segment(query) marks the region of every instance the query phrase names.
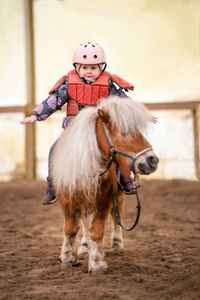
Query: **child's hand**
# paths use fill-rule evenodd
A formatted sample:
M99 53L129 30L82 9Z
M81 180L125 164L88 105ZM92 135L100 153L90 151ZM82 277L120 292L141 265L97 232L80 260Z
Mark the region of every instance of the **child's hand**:
M158 121L158 118L154 116L151 116L151 117L150 121L154 123L155 125Z
M34 115L24 118L24 120L19 123L24 124L31 123L31 124L37 121L37 117Z

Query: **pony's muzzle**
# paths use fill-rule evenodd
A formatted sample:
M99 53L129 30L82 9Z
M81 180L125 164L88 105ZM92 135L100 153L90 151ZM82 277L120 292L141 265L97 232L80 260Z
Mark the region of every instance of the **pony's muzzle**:
M153 173L157 168L159 160L157 156L151 150L151 153L147 153L140 158L138 158L138 161L136 163L136 167L139 174L142 174L147 175Z

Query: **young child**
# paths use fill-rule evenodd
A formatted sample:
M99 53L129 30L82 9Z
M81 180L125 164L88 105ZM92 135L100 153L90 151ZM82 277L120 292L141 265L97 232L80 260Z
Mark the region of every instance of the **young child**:
M99 44L91 42L82 42L75 50L73 60L74 69L60 79L54 86L49 93L48 98L38 105L35 108L32 116L26 117L20 124L34 123L36 121L42 121L48 118L52 114L59 109L67 102L67 115L63 121L62 127L65 128L69 123L83 107L90 105L96 105L98 100L111 94L120 96L121 97L128 97L124 91L133 90L134 86L123 79L116 75L112 75L105 71L106 67L106 60L104 50ZM56 201L56 197L51 178L50 162L49 164L47 182L47 189L42 201L44 205L53 203ZM129 178L122 178L123 189L125 193L131 193L134 188L133 184L133 180L130 176ZM49 153L49 162L55 146L56 142L52 146ZM152 122L156 123L156 118L152 116Z

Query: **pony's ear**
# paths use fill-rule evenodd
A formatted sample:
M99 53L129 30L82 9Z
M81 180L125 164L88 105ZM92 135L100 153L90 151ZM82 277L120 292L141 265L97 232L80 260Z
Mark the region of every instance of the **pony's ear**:
M103 122L108 123L109 121L109 114L102 109L98 109L98 115Z

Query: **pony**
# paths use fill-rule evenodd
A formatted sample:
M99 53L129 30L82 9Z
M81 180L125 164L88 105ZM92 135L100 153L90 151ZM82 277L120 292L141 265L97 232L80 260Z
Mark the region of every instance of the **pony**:
M146 107L140 103L130 98L120 98L116 96L110 96L100 100L97 106L83 108L64 130L58 139L51 159L52 179L64 216L64 238L60 258L63 265L76 265L79 257L83 257L89 254L88 265L88 271L93 274L103 273L107 271L107 264L104 258L103 245L102 245L106 221L110 212L113 220L112 240L112 249L117 252L123 248L123 240L121 227L117 223L112 206L112 194L117 192L118 198L118 208L121 219L123 216L123 210L124 194L123 189L119 189L120 180L117 180L118 177L128 178L130 174L130 170L137 174L149 174L155 171L158 163L158 159L144 135L148 122L152 119ZM81 223L83 227L81 243L78 250L76 239Z

